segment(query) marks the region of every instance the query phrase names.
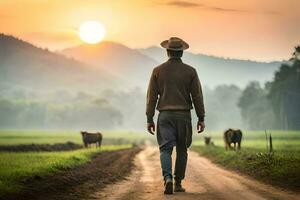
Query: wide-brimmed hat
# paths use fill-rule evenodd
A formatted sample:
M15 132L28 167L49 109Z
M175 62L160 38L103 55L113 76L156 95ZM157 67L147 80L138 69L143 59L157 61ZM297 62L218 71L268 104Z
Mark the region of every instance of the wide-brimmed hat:
M183 40L177 37L172 37L168 40L164 40L166 41L161 42L161 46L164 48L172 50L177 51L185 50L189 48L189 45Z

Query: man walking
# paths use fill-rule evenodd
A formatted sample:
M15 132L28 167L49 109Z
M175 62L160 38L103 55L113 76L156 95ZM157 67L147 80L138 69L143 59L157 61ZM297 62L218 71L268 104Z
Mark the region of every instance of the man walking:
M146 110L147 120L147 129L149 133L154 134L155 126L153 119L156 107L159 112L157 123L157 141L159 145L161 166L165 185L165 194L173 194L173 188L172 161L171 155L174 146L176 146L176 158L174 176L175 183L174 188L174 192L186 192L180 181L184 180L187 161L187 148L191 145L192 139L192 134L191 115L190 111L193 103L198 119L197 129L199 133L203 131L205 127L204 120L204 106L201 85L196 70L192 67L182 62L181 58L184 50L188 49L189 45L181 39L176 37L171 38L162 42L161 46L166 49L169 59L164 63L158 66L153 70L147 92L147 106Z

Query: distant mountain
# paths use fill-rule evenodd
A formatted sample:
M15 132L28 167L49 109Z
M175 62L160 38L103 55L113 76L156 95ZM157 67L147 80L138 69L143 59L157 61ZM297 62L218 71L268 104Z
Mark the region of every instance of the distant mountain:
M44 89L61 88L73 88L75 87L82 88L97 84L102 87L107 87L103 84L111 85L111 77L106 76L105 72L99 73L99 69L96 74L94 70L85 64L58 54L49 51L45 49L38 48L29 43L8 35L0 34L0 83L11 86L17 86ZM101 84L98 83L97 80L101 80Z
M143 54L136 50L127 47L121 44L113 42L105 41L95 45L90 45L86 44L70 48L65 49L61 52L62 54L80 61L93 66L95 70L98 69L106 71L111 74L115 76L119 79L125 82L127 81L130 85L134 86L134 85L138 86L145 87L148 81L149 75L154 67L159 64L155 60Z
M66 49L58 53L51 52L45 49L38 48L29 43L8 35L0 34L0 84L26 86L34 88L45 88L48 90L52 88L86 88L95 90L95 88L104 89L112 89L110 88L125 89L131 87L139 87L145 92L148 82L153 67L167 60L166 53L164 49L156 47L152 47L145 49L132 49L118 43L112 42L102 42L96 45L82 45ZM272 62L268 63L233 59L227 59L185 52L183 61L196 67L203 84L210 87L214 87L220 84L234 84L244 87L249 81L256 80L262 83L272 79L275 70L280 66L280 62Z
M262 83L272 80L274 73L280 66L281 62L258 62L249 60L227 59L213 56L209 56L200 54L194 54L189 52L185 52L183 56L183 61L197 68L200 78L204 85L211 87L222 84L235 84L238 86L243 87L250 81L256 80ZM151 47L144 49L139 49L140 52L155 60L160 63L166 61L167 59L166 51L164 49L157 47Z

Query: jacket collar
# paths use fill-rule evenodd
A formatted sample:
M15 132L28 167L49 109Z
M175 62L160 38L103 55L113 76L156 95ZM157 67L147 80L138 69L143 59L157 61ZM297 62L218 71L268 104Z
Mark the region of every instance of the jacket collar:
M168 59L168 61L175 62L182 62L181 58L177 57L172 57Z

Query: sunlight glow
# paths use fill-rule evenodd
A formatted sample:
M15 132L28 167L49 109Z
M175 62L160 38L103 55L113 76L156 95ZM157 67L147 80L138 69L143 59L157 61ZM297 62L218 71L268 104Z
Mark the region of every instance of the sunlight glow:
M80 39L89 44L94 44L98 43L103 40L104 37L106 33L106 31L104 27L100 22L96 21L86 21L88 22L84 22L80 27L79 32Z

